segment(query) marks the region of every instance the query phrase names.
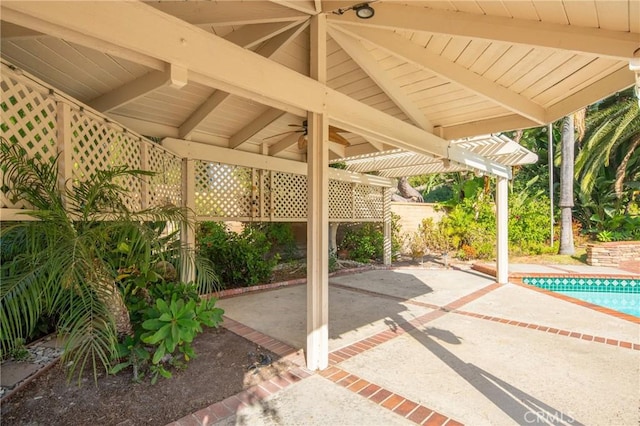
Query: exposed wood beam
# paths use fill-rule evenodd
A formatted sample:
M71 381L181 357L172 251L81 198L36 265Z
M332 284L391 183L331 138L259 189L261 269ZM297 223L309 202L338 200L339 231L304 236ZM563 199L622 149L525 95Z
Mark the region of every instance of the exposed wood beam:
M179 138L190 139L193 131L219 108L230 98L231 94L218 90L190 115L180 127ZM287 28L285 31L278 34L258 49L256 53L268 58L274 55L281 49L287 45L301 33L308 24L306 22L293 28ZM245 38L245 42L252 44L254 40L250 38Z
M228 93L217 89L213 94L190 115L180 126L178 136L179 138L190 139L194 130L204 121L232 95Z
M356 0L322 0L322 11L327 13L331 12L335 12L339 9L346 9L358 4L362 3L362 1Z
M167 72L153 71L125 84L110 92L104 94L88 102L89 105L100 112L108 112L144 96L164 86L172 84L172 71Z
M307 20L301 24L277 35L271 38L258 49L255 52L263 57L270 58L294 40L309 26L309 22Z
M173 138L164 138L161 145L181 157L206 161L217 162L251 168L277 171L302 175L307 175L307 164L299 161L267 156L261 154L245 152L207 144ZM394 185L393 180L377 176L365 175L338 169L329 168L329 178L376 186L390 187Z
M268 156L274 156L283 151L297 144L298 139L301 133L293 133L286 136L275 143L269 146Z
M148 5L191 24L208 24L214 26L236 26L274 22L294 21L308 17L308 15L295 10L275 7L261 7L260 2L250 2L243 5L236 1L204 2L162 1L160 2L149 2ZM260 7L253 7L255 5Z
M311 15L314 15L318 13L314 0L268 0L275 4L304 13Z
M285 114L285 112L274 108L270 108L249 124L232 136L229 140L229 146L231 149L235 149L259 132L264 128Z
M458 125L435 129L442 132L442 137L449 140L454 140L477 135L494 133L498 132L537 127L541 125L538 123L518 115L510 115L506 116L466 123Z
M329 33L332 37L343 49L360 67L389 97L409 118L415 125L429 132L433 131L433 126L421 111L403 90L372 56L361 42L333 27L329 27Z
M345 146L331 141L328 141L329 146L328 147L329 150L337 155L341 158L344 158L346 155L346 151Z
M625 60L632 58L634 50L638 48L639 33L633 33L580 27L573 25L554 24L531 20L465 13L406 5L381 3L375 5L376 13L371 19L363 20L350 13L342 15L328 15L332 21L346 23L353 25L399 30L417 31L475 38L547 48L557 49L579 53Z
M255 101L300 115L299 109L320 113L326 110L336 126L391 145L421 153L446 156L447 143L442 139L351 98L281 65L255 54L140 2L68 2L63 9L57 3L3 2L0 6L4 20L58 37L62 35L73 36L75 42L103 52L113 45L165 62L180 64L189 70L190 79ZM144 28L163 28L151 38L144 33ZM87 19L98 15L101 19Z
M294 27L300 24L303 21L294 21L290 22L283 22L248 25L230 33L222 38L244 48L250 49L269 39Z
M0 36L4 39L30 39L44 35L42 33L6 22L3 22L0 26Z
M627 66L624 67L581 90L573 94L548 108L547 117L547 122L553 122L582 108L586 105L592 104L612 94L625 89L635 84L635 76L633 71L629 70Z
M541 124L545 124L545 111L543 107L530 100L459 65L441 56L432 53L424 48L393 32L377 29L352 26L348 28L343 27L343 31L371 43L387 52L433 73L447 80L460 85L473 92L514 112Z

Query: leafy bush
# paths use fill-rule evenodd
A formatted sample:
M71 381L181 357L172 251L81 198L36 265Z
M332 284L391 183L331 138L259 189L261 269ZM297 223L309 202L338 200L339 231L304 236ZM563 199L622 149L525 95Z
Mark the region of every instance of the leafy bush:
M247 226L255 228L264 233L266 238L271 245L271 251L278 254L282 260L287 260L294 257L296 250L296 243L291 224L283 222L264 222L262 223L255 223L247 225Z
M349 258L357 262L368 263L377 260L381 260L383 256L383 246L384 236L379 224L366 223L360 226L352 226L347 230L343 239L340 245L340 250L345 250L349 252Z
M266 282L271 278L273 270L278 260L278 256L270 258L268 256L271 246L264 232L255 227L245 227L242 232L238 233L228 230L225 224L217 222L205 222L200 225L197 235L197 243L200 255L212 261L214 270L220 279L221 286L229 288L250 286Z
M168 366L183 367L182 361L187 362L196 356L191 345L195 336L203 331L203 326L217 327L222 320L223 310L215 307L215 299L201 300L194 284L178 283L161 283L150 287L145 309L138 309L140 316L136 323L133 336L127 336L118 344L118 363L109 371L114 374L128 367L132 367L134 381L140 381L148 371L151 375L151 382L155 383L159 376L167 378L172 376Z

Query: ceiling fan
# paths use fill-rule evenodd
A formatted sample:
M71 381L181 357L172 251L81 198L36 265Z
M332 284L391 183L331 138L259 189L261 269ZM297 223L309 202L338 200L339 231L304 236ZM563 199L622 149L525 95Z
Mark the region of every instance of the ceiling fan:
M305 149L307 145L308 121L304 120L301 124L289 124L289 127L296 127L297 129L281 133L267 137L264 140L287 134L296 133L301 133L298 139L298 148L301 150ZM346 132L346 131L333 126L329 126L329 133L328 137L329 141L337 143L346 147L350 146L350 142L345 138L338 133L342 132Z

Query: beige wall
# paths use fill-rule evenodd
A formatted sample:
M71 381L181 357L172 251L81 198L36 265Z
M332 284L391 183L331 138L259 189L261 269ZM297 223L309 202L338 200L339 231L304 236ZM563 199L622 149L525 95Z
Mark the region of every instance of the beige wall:
M400 216L399 223L401 227L401 233L405 234L406 233L411 234L418 230L418 228L424 218L433 218L434 222L439 222L441 218L445 215L443 211L436 211L434 203L417 203L391 202L391 212Z

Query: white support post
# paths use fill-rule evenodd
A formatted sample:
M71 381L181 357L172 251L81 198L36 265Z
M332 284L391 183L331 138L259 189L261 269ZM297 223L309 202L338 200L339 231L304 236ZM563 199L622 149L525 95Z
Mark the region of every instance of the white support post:
M182 158L182 207L186 209L186 215L189 223L180 223L180 231L181 243L183 252L181 270L181 280L186 283L195 281L195 266L193 256L189 251L195 250L195 165L193 160L186 158Z
M496 198L497 212L496 216L497 242L497 282L501 284L508 284L508 220L509 216L508 209L508 179L503 177L497 177L496 194Z
M384 243L383 252L383 261L384 265L391 265L392 261L392 226L391 219L392 221L391 208L391 188L383 188L383 245Z
M307 366L310 370L321 370L328 367L328 257L329 252L328 239L329 228L328 223L328 162L329 158L328 141L328 119L326 115L310 112L308 116L307 177L308 189L307 242L307 344L306 348ZM311 18L311 76L322 83L326 83L326 15L320 14Z

